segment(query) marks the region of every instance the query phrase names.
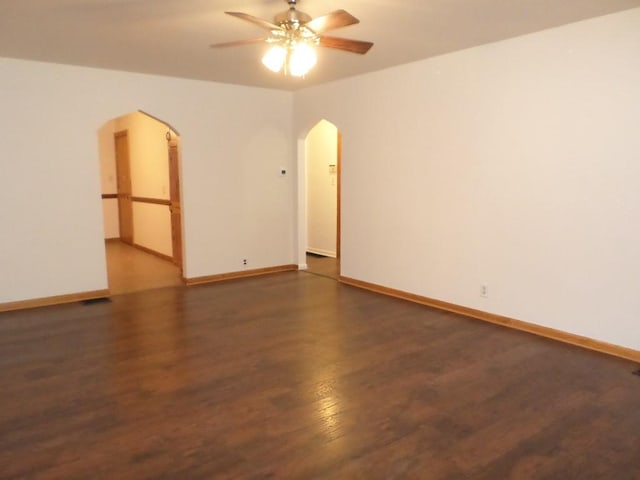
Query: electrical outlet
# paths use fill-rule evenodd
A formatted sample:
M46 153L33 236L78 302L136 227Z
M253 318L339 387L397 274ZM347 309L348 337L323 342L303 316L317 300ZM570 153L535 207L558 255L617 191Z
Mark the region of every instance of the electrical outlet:
M247 263L247 259L243 259L243 265L245 265L246 267Z
M480 287L480 296L484 298L488 298L488 286L485 284L481 284Z

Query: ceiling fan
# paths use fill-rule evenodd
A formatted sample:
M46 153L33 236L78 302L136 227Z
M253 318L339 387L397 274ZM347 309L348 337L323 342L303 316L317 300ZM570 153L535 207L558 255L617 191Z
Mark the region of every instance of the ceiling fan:
M373 45L372 42L348 39L324 35L325 32L359 23L359 20L344 10L337 10L323 16L313 18L309 15L295 8L299 0L285 0L289 6L289 10L276 14L273 23L242 12L224 12L227 14L252 23L270 32L268 36L209 45L214 48L263 43L273 45L264 56L262 62L266 67L275 72L282 71L286 74L299 77L304 75L313 68L317 60L314 47L319 46L360 54L366 54Z

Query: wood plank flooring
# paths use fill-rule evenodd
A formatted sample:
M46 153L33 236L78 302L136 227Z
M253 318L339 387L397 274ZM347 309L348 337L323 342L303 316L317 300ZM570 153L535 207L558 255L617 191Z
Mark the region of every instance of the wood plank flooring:
M106 252L109 289L112 295L135 292L157 288L182 285L180 268L168 261L116 240L107 240L106 245Z
M85 305L76 304L0 314L0 479L491 479L639 479L640 471L640 377L632 375L633 363L350 287L324 277L299 271L194 287L174 287L117 296L110 302Z

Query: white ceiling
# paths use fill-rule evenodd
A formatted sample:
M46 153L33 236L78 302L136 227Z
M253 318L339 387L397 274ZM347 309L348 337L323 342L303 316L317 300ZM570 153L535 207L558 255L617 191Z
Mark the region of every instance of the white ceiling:
M330 35L375 42L373 49L364 56L320 48L318 65L305 79L288 78L267 71L259 61L265 49L261 44L213 50L208 44L263 36L265 31L247 22L225 15L223 11L240 11L271 21L275 14L288 8L284 0L0 0L0 56L97 67L282 89L293 90L499 40L640 6L640 0L299 0L298 8L314 17L339 9L345 9L361 20L360 24L333 31Z

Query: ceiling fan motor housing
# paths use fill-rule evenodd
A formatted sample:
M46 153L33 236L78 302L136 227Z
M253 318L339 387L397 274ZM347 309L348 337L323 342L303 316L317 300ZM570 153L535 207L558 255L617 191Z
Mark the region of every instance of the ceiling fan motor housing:
M284 12L277 14L274 18L274 23L285 28L290 28L295 25L302 25L312 20L311 16L303 12L296 10L293 5L291 8Z

